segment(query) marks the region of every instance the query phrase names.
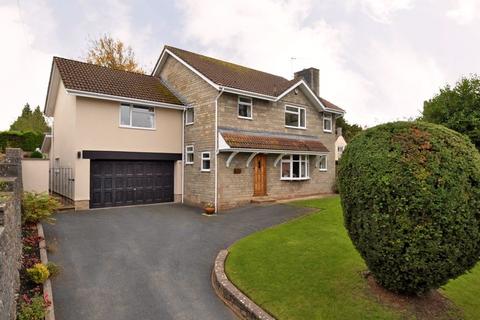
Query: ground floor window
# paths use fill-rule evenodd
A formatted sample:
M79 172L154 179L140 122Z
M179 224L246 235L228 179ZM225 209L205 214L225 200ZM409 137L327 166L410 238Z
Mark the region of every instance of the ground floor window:
M281 180L304 180L309 179L309 164L308 155L287 155L282 158L281 167Z
M318 162L319 170L322 171L327 171L327 158L324 154L323 156L320 156L319 163Z

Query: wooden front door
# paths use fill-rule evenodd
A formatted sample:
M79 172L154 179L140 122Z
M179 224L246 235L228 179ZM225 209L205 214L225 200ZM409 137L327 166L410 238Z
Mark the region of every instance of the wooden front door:
M261 155L257 155L254 159L254 196L265 196L267 193L267 189L266 162L266 155L262 154Z

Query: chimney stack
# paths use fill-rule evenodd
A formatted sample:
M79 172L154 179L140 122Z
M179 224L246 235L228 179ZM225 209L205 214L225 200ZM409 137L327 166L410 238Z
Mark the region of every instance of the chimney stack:
M304 69L300 71L295 72L294 74L294 78L303 78L304 80L314 93L319 96L319 88L320 84L319 75L319 69L311 67L310 68Z
M337 135L337 137L343 136L342 135L342 127L337 127L336 131Z

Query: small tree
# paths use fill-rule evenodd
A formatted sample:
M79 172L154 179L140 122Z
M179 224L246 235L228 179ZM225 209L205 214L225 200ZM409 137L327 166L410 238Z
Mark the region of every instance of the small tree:
M22 110L21 114L10 127L10 131L17 131L22 132L31 131L40 133L44 133L50 131L50 129L39 106L38 105L32 113L32 111L29 104L27 103Z
M423 120L434 123L441 124L449 128L464 134L468 136L476 146L480 150L480 79L476 74L469 78L465 77L459 80L453 88L448 85L441 89L439 93L429 100L424 103L423 116Z
M119 70L131 71L135 72L144 73L143 69L137 63L134 52L130 46L126 46L123 42L108 35L105 35L98 39L90 41L90 46L85 60L90 63L107 67Z
M342 128L342 135L347 143L348 143L357 135L363 130L362 127L356 124L349 124L343 117L336 120L336 126Z
M416 122L398 122L378 126L364 131L351 142L340 159L338 180L346 228L352 241L378 282L387 289L401 293L422 293L445 284L448 280L460 276L475 265L480 257L480 154L466 137L452 130L435 124Z

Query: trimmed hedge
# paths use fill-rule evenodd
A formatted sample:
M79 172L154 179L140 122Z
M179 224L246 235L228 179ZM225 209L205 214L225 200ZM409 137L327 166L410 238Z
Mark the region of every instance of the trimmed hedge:
M378 282L386 288L397 293L418 294L443 285L450 279L460 276L475 265L480 258L480 154L468 138L443 126L419 122L395 122L368 129L353 139L346 149L339 163L339 186L346 228L352 241Z
M5 148L11 147L12 148L20 148L24 151L33 151L37 148L41 147L43 141L44 135L43 133L28 131L24 132L14 131L4 131L0 133L0 151L5 152Z

